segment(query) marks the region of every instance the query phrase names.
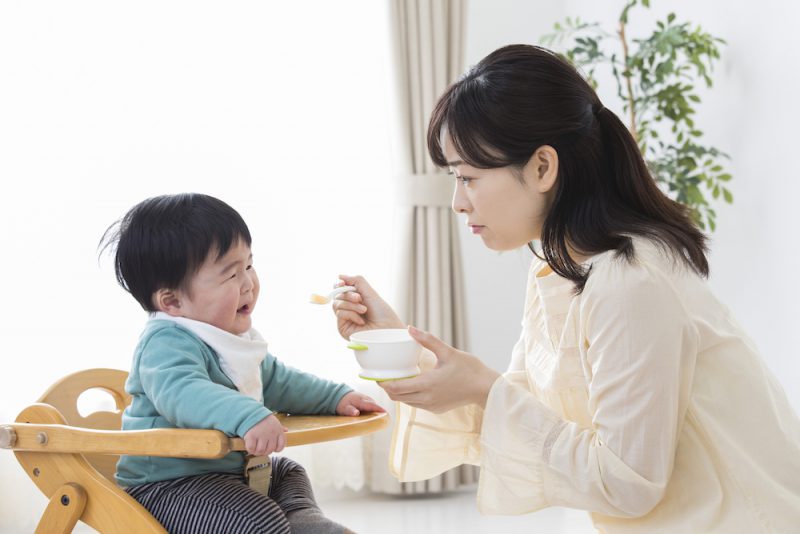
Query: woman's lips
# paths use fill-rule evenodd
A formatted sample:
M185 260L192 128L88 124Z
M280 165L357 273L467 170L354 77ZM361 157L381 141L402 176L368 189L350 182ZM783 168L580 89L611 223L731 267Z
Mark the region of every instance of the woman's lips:
M469 226L472 233L475 234L479 234L486 227L482 225L474 225L470 224Z

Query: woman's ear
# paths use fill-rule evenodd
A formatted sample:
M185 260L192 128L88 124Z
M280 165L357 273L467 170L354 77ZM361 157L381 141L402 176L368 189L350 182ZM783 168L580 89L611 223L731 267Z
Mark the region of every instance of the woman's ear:
M547 145L543 145L536 150L529 160L525 167L525 175L529 177L529 183L538 189L538 193L546 193L552 190L557 181L558 173L558 154L552 146Z
M153 296L153 303L156 309L169 315L176 317L181 316L181 302L178 293L174 290L162 288L156 291Z

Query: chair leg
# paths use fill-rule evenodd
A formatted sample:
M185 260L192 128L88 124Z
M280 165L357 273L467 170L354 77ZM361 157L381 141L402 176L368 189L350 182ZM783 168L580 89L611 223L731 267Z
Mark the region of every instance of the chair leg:
M67 483L58 488L52 495L48 504L36 529L35 534L70 534L81 516L86 505L87 500L86 493L81 486L73 483Z

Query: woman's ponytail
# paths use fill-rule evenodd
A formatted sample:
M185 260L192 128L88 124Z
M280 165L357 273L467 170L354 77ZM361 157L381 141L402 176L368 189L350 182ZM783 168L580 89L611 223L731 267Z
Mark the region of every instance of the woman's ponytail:
M541 229L541 254L556 273L574 282L577 290L581 292L589 276L588 270L573 259L573 252L587 256L612 249L629 258L633 258L632 236L643 236L658 242L702 275L708 274L705 237L693 223L687 208L670 199L659 189L645 163L635 139L615 114L604 107L593 89L571 64L551 51L530 45L512 45L496 50L473 67L444 93L435 107L428 129L428 147L432 160L439 166L448 165L440 141L444 129L463 162L478 168L523 167L539 147L549 144L558 154L559 168L553 201Z
M595 115L598 125L610 183L614 185L615 193L625 211L630 227L627 233L650 237L680 252L680 256L700 275L707 276L710 271L706 255L706 237L692 221L689 208L671 199L661 190L650 172L634 137L616 114L601 105Z

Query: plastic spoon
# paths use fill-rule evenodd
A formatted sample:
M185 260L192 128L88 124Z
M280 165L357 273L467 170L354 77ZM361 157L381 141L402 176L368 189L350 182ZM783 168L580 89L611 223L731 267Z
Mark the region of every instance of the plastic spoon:
M334 298L338 295L345 292L357 290L354 286L348 286L344 285L337 288L332 291L326 296L321 295L317 294L312 294L310 297L310 303L323 305L328 303Z

